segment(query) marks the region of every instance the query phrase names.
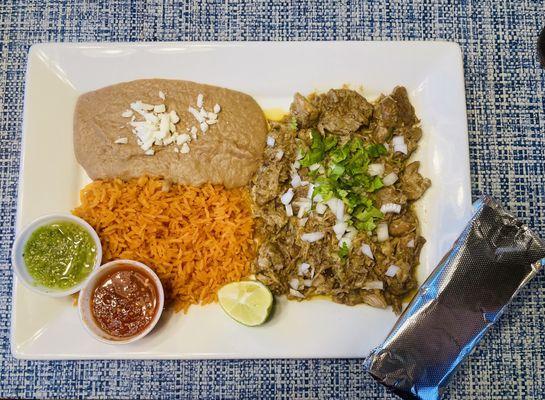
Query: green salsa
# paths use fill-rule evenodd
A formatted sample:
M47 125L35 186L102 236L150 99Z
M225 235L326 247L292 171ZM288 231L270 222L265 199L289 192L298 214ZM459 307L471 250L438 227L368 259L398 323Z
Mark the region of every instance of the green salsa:
M97 250L94 240L86 230L78 224L70 222L56 222L40 227L33 232L24 247L23 256L28 272L34 279L36 284L53 289L65 290L75 286L84 280L90 273L94 267Z

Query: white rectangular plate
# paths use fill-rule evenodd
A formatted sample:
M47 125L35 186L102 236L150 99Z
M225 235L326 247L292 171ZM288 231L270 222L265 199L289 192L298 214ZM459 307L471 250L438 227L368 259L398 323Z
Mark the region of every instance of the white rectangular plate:
M287 110L294 92L308 93L349 84L372 98L383 92L388 94L397 84L406 86L422 124L424 135L416 158L422 161L421 172L432 180L432 187L417 204L423 235L428 241L424 248L418 273L420 282L426 277L455 239L470 211L470 183L462 58L459 45L442 42L309 42L255 43L35 44L29 53L26 85L17 229L43 214L73 209L78 203L78 192L89 180L75 160L72 145L72 122L74 105L79 94L115 83L141 78L173 78L213 84L239 90L254 96L263 108L281 107ZM222 312L218 305L193 306L187 315L167 313L151 335L133 344L121 346L106 345L91 338L82 327L72 298L54 299L35 294L14 281L11 345L14 356L27 359L82 359L105 358L135 359L150 358L286 358L363 357L386 336L396 319L391 310L379 310L364 305L352 307L321 300L298 303L279 299L273 319L261 327L247 328L234 322Z

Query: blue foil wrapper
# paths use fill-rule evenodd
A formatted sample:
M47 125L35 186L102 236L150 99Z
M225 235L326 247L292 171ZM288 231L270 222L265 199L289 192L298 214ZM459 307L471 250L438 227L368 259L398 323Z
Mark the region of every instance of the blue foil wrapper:
M537 272L545 263L545 243L526 226L506 211L490 197L483 197L474 204L474 213L470 221L451 249L421 287L384 342L369 355L365 362L366 369L376 380L404 399L438 400L453 373L466 356L470 354L487 330L493 325L516 294Z

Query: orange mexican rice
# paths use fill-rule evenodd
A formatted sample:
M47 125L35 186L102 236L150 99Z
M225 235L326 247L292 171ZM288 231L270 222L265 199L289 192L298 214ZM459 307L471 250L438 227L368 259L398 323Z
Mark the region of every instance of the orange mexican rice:
M226 283L239 280L249 274L249 265L254 256L253 239L253 222L247 189L227 189L209 184L199 187L184 186L176 184L168 185L161 179L143 177L125 182L120 180L96 181L86 186L80 193L81 205L72 212L84 219L94 227L100 237L103 248L103 262L121 258L141 261L154 269L162 281L167 299L177 311L182 310L186 311L191 304L205 304L216 300L216 291Z

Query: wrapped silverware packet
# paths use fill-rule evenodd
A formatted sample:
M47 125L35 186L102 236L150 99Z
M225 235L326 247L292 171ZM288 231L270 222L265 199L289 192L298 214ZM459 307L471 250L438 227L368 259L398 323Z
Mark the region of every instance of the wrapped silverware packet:
M545 263L545 243L526 226L505 210L490 197L483 197L474 204L474 213L470 221L451 249L444 257L419 290L382 344L373 351L365 361L366 368L373 378L404 399L438 400L458 365L471 352L487 330L495 323L505 308L517 293L537 272Z

